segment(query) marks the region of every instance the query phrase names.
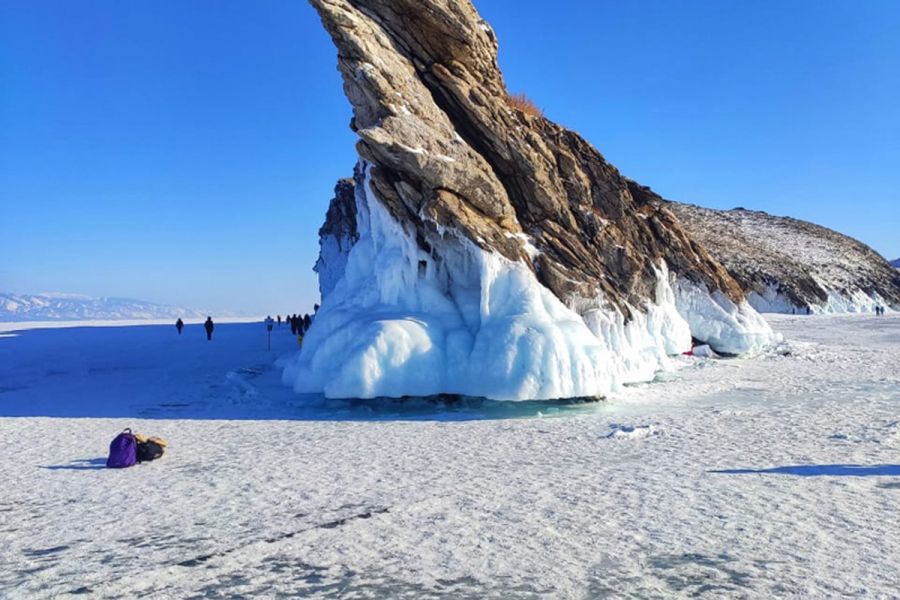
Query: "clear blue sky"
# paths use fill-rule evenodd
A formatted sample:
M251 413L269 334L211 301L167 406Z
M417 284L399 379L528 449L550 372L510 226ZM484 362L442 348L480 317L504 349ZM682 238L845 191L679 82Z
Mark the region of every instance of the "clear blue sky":
M273 313L308 309L318 294L312 267L317 254L317 235L336 179L350 174L355 158L349 106L342 93L334 49L310 6L297 0L235 1L6 0L0 4L0 292L59 291L130 297L191 306ZM625 2L573 0L548 4L543 0L475 0L499 34L502 65L510 90L527 92L551 118L582 133L625 173L672 199L723 208L743 206L815 221L859 238L891 259L900 255L900 2L892 0L670 0Z

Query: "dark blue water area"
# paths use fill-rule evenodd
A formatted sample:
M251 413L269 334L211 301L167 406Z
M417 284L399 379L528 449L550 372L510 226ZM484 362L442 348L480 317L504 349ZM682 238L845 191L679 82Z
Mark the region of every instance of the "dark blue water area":
M282 369L276 366L278 359L287 360L298 351L297 341L285 327L273 331L270 339L261 323L217 324L212 341L208 341L200 325L188 325L180 336L172 325L111 326L34 329L0 335L0 417L58 417L265 420L423 420L456 421L568 416L604 407L603 403L584 399L514 402L455 396L332 400L319 395L297 394L281 380Z

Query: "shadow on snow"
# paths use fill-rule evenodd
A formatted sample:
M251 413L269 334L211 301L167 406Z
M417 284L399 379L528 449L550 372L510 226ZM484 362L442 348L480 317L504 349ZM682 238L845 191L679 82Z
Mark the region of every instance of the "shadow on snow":
M95 458L93 459L82 459L74 460L65 465L58 465L42 466L42 468L49 470L97 470L106 468L106 458Z
M828 465L796 465L776 467L764 469L737 469L715 470L709 472L720 474L766 474L789 475L804 477L833 476L845 477L894 476L900 476L900 465L883 464L879 465L835 464Z
M271 349L261 323L232 323L217 325L212 341L208 341L200 325L188 324L180 336L171 325L52 328L20 331L0 341L0 417L118 418L139 419L363 421L414 420L445 421L493 420L565 415L599 405L594 397L541 401L508 402L448 394L424 397L331 400L320 394L297 394L282 382L282 369L275 365L297 353L297 341L284 327L271 333ZM88 469L90 464L64 466L69 469Z

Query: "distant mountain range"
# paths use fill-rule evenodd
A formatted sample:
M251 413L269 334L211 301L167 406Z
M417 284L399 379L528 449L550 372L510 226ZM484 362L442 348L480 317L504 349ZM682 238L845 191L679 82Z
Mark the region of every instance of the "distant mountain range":
M890 264L894 267L900 269L900 258L890 261Z
M203 318L208 314L204 311L181 307L157 304L140 300L121 298L92 297L80 295L58 293L24 294L0 293L0 322L37 321L110 320L139 320L148 319Z

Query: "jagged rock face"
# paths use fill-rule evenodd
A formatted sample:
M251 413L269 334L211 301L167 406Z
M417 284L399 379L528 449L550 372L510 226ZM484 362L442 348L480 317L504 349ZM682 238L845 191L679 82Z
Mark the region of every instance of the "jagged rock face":
M283 379L297 391L335 397L422 396L448 393L508 400L594 397L612 392L625 383L649 380L669 363L669 356L689 350L692 336L725 353L756 353L778 338L745 301L740 284L682 229L674 215L651 195L632 185L581 137L541 117L512 109L497 63L497 40L467 0L312 0L338 49L338 63L353 110L360 160L352 183L340 183L320 235L319 276L323 302L300 352L286 364Z
M358 239L356 206L355 201L355 180L348 178L339 180L335 187L335 197L330 201L325 221L319 231L320 241L320 253L314 268L319 277L320 294L323 298L331 291L344 271L349 251Z
M354 108L353 128L359 134L358 154L372 166L372 188L397 220L416 228L416 236L426 250L435 232L450 227L481 247L526 264L536 272L539 281L569 305L576 298L599 298L628 315L629 306L636 306L652 296L657 277L654 268L663 258L672 272L740 301L744 293L727 272L687 235L667 208L632 191L626 179L580 136L545 119L513 109L497 62L497 41L493 31L467 0L311 0L336 44L346 93ZM528 252L526 239L540 252Z
M875 305L900 307L900 276L883 257L861 242L824 227L792 218L773 216L763 212L740 209L721 211L681 203L665 202L693 237L699 240L748 292L750 301L758 310L784 312L819 312L872 311Z

